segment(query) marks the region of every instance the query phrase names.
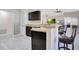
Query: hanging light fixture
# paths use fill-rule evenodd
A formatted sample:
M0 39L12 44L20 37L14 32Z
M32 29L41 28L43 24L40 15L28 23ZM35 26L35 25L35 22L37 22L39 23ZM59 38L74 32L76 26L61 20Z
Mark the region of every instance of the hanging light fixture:
M59 9L55 9L57 10L54 12L58 13L62 13L63 12Z
M63 15L63 11L59 9L55 9L54 13L55 17L57 15Z

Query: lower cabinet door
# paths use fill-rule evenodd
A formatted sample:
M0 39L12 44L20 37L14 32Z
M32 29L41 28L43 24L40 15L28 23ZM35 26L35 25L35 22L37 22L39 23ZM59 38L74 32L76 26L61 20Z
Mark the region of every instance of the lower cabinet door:
M32 50L46 50L46 33L41 32L37 32L33 31L31 32L32 42Z

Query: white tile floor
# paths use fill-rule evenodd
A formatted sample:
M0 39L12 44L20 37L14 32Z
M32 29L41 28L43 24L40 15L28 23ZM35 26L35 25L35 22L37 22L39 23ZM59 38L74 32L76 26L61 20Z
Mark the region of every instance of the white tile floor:
M75 50L79 50L79 28L77 32L77 33L74 44L75 48Z
M21 35L18 35L13 37L9 37L9 35L4 37L1 36L0 39L0 50L30 50L31 48L31 38Z
M31 38L24 35L17 35L13 36L7 35L0 35L0 50L31 50ZM79 50L79 31L78 29L77 33L74 44L75 48L75 50ZM71 48L71 45L68 46Z

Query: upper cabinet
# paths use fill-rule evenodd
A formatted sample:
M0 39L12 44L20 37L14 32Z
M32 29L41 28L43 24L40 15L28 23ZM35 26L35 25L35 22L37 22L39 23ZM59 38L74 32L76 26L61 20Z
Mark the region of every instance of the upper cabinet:
M41 12L39 11L32 11L34 12L29 12L28 15L28 20L31 21L37 21L41 20Z
M26 11L26 21L25 19L26 23L27 24L41 24L41 10L39 9L29 9L27 10Z

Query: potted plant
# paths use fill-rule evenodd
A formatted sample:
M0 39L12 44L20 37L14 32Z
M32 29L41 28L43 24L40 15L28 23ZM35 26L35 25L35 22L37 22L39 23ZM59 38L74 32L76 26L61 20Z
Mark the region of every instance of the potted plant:
M48 25L55 24L56 23L56 19L54 17L53 19L49 18L47 21Z

